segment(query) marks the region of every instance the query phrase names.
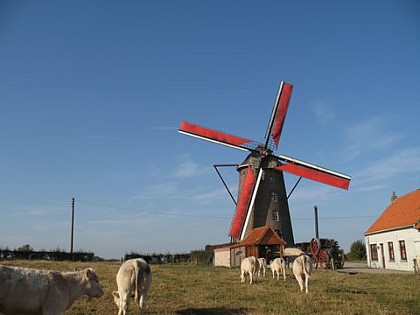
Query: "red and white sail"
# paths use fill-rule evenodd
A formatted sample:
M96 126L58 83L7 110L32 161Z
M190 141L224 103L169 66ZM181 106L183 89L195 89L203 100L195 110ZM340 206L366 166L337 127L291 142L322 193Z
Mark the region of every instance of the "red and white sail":
M275 105L274 103L273 109L268 126L265 138L266 138L266 149L270 138L273 139L276 149L278 146L281 134L284 124L292 91L294 86L285 82L281 82L277 95Z

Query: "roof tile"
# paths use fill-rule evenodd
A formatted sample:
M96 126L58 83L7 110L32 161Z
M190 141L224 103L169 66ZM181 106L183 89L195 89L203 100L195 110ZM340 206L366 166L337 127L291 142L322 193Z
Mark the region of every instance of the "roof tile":
M415 227L420 225L420 190L416 190L400 197L396 199L392 202L372 225L365 233L365 235L370 234L376 233L382 231L406 227L411 225Z

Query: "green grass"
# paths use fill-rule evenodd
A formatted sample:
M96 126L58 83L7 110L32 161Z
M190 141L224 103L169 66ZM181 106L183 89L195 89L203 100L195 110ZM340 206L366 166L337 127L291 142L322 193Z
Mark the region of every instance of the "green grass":
M420 314L420 277L413 274L357 274L353 275L326 270L315 270L310 281L309 294L301 293L291 271L287 269L287 280L274 280L269 269L266 278L258 278L253 285L240 283L239 269L229 269L221 267L182 265L152 265L153 280L148 302L148 314L232 314L236 315L279 314ZM112 290L116 290L115 276L120 264L110 263L83 263L31 261L3 261L2 264L67 271L76 267L81 268L91 267L95 268L100 277L106 294L99 299L81 298L66 314L70 315L95 314L117 314L117 307L113 304ZM137 314L136 304L131 303L128 314Z

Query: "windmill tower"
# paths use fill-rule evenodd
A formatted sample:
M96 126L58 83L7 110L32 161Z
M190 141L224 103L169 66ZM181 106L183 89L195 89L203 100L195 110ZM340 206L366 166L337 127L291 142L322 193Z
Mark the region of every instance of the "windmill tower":
M294 86L285 82L281 82L265 136L264 143L259 143L254 141L196 125L183 121L179 129L180 133L245 151L250 152L246 159L238 166L239 178L238 201L229 234L233 238L239 241L243 239L254 229L261 226L269 225L282 236L289 246L293 246L294 242L292 227L283 174L286 172L344 189L348 189L351 177L328 169L293 158L282 155L276 156L273 152L278 146L286 115L293 87Z
M294 244L293 234L291 221L283 175L281 171L272 170L278 166L278 160L269 155L263 159L258 154L252 153L237 167L239 174L238 200L241 200L242 193L247 176L248 172L252 172L254 177L258 172L258 167L262 169L261 181L258 190L252 211L250 212L249 223L244 231L245 238L254 228L264 226L269 226L281 236L283 237L287 244Z

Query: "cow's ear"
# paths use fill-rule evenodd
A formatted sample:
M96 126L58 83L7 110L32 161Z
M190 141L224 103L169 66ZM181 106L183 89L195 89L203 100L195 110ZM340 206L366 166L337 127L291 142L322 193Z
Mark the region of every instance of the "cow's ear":
M88 279L93 279L95 276L95 272L92 268L88 268L87 270L86 268L86 275Z

